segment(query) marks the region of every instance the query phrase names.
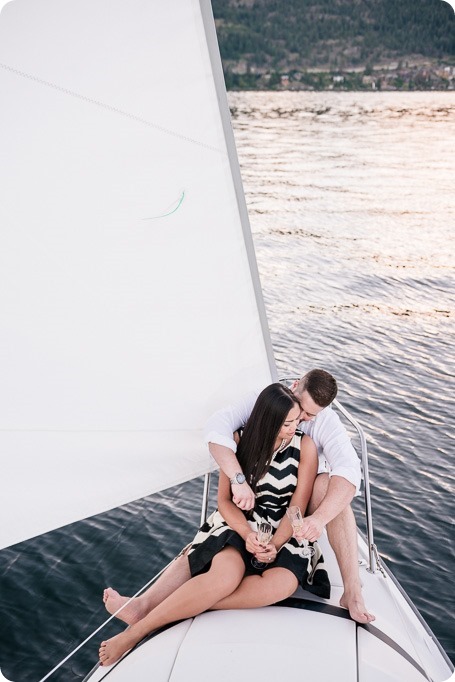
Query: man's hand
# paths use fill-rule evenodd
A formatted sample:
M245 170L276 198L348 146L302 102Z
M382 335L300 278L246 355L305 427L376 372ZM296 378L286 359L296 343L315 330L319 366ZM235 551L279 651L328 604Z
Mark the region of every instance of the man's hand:
M242 469L235 454L232 450L225 446L209 442L209 451L224 473L231 481L237 473L242 473ZM255 502L255 495L246 481L241 484L231 484L231 488L233 501L241 510L247 511L253 509Z
M247 511L253 509L255 504L255 496L251 488L246 481L241 484L232 484L231 487L233 499L234 504L244 511Z
M311 542L315 542L321 536L324 526L319 517L315 514L305 517L304 517L301 529L294 533L294 535L298 540L305 539Z

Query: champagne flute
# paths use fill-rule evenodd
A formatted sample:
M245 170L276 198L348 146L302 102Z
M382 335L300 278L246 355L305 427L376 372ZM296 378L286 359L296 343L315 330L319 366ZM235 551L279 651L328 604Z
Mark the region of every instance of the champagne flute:
M297 532L301 531L303 526L303 519L300 508L297 506L290 506L287 510L287 515L291 523L294 535ZM302 553L303 557L307 558L311 558L315 553L314 547L309 545L308 540L304 539L297 539L296 537L298 543L303 547Z
M272 537L273 531L272 525L268 522L265 521L258 524L257 535L257 539L260 544L265 547L268 544ZM258 561L254 556L251 560L252 566L257 569L261 569L265 568L268 564L264 562Z

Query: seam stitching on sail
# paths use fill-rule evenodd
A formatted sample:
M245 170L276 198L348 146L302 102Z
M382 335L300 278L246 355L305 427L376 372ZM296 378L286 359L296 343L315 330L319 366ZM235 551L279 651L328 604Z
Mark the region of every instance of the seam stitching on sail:
M147 126L166 134L217 153L224 153L218 148L210 145L166 128L134 114L122 110L110 105L58 85L22 71L6 64L0 63L0 67L7 71L19 76L25 78L73 97L94 105L111 112L131 119L136 122Z

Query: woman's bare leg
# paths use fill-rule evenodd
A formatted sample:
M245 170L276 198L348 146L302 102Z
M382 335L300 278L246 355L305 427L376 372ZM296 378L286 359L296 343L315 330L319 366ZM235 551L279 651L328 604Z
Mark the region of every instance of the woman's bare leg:
M120 611L116 617L130 625L136 623L143 618L160 603L187 581L191 578L188 559L187 555L181 555L175 559L163 573L157 581L140 596L134 599ZM129 597L120 595L118 592L109 587L104 590L103 599L107 611L112 615L121 607L128 602Z
M143 618L125 631L101 644L99 652L101 664L106 666L114 663L125 653L152 631L172 622L197 615L207 610L237 588L243 577L245 570L245 565L238 551L231 547L227 547L214 557L211 568L208 572L193 578L180 587Z
M293 573L285 568L278 567L269 569L261 575L255 575L245 576L236 590L221 600L211 607L212 610L227 609L256 608L269 605L285 599L294 593L298 585L297 579Z

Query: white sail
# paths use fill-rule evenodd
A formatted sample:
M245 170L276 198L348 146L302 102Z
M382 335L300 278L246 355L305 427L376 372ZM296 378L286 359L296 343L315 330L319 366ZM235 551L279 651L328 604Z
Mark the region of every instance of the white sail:
M0 332L1 340L0 397L1 515L0 548L192 478L212 466L202 442L201 429L209 412L250 388L267 384L275 373L231 131L219 57L206 43L216 45L210 2L191 0L14 0L4 6L0 15L0 132L2 149L0 175Z

